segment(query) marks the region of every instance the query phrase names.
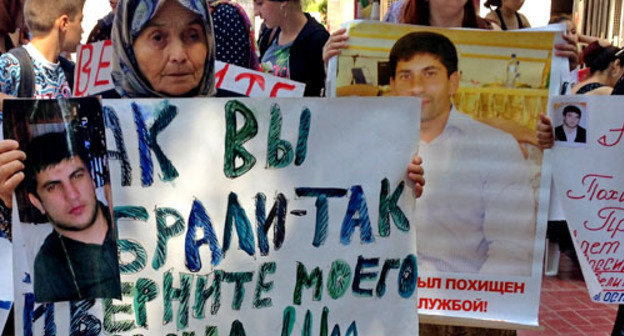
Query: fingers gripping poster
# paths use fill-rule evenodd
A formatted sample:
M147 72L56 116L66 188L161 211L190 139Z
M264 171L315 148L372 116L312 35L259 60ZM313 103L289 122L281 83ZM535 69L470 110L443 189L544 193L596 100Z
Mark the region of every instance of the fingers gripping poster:
M624 197L622 168L624 159L621 154L623 145L624 119L620 110L624 100L620 97L608 96L576 96L554 98L551 115L556 139L552 155L553 175L555 188L558 192L590 296L596 302L618 304L624 303L624 265L622 257L622 247L624 227L622 218Z
M43 303L31 301L32 285L28 284L28 263L16 255L16 304L22 318L17 320L17 330L24 335L112 334L121 335L413 335L418 333L418 319L413 310L417 297L416 233L411 218L415 198L410 184L406 179L406 168L417 149L419 134L419 101L413 98L353 99L240 99L106 100L102 101L111 174L111 188L118 239L121 300L109 297L78 301Z
M329 86L337 96L415 96L423 99L420 150L425 180L423 193L416 203L414 217L418 233L419 287L418 311L421 321L442 324L513 328L522 325L537 326L549 183L548 172L542 170L543 157L536 145L535 127L540 113L547 113L549 93L558 92L552 73L554 32L499 32L437 28L355 21L347 24L348 45L333 62L336 67Z

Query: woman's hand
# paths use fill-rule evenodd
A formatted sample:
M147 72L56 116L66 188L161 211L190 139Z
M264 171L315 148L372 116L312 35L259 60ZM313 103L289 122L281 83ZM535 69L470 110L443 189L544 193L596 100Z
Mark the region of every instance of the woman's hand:
M18 149L19 143L14 140L2 140L0 143L0 198L8 208L12 208L12 196L15 189L23 180L25 175L22 171L24 167L23 161L25 160L26 156L24 152Z
M413 187L416 198L419 198L423 192L423 188L425 184L424 174L424 170L422 166L422 159L418 154L408 166L408 178L414 182L414 187Z
M561 57L568 58L570 71L574 70L578 65L579 61L579 57L578 44L573 38L567 35L563 35L563 37L566 41L566 43L555 44L555 48L556 50L555 55Z
M548 149L554 146L554 134L551 119L547 116L543 114L540 114L540 119L537 126L537 136L539 147L542 149Z
M323 48L323 52L322 56L326 67L331 57L335 56L340 54L341 50L348 47L347 39L348 41L348 36L345 28L341 28L330 35L329 39L328 39Z

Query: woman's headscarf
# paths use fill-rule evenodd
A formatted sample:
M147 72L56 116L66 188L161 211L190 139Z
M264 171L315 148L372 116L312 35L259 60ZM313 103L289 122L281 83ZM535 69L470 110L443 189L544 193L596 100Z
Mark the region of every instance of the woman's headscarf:
M154 90L142 74L136 60L133 49L133 45L140 33L150 20L155 16L166 0L121 0L118 4L112 31L112 39L114 50L112 69L112 78L117 90L122 97L166 97L167 95ZM182 6L201 17L205 32L208 50L204 67L204 72L197 90L197 96L212 96L215 90L214 85L215 45L213 34L213 28L212 21L207 8L207 3L202 0L170 0L176 1Z

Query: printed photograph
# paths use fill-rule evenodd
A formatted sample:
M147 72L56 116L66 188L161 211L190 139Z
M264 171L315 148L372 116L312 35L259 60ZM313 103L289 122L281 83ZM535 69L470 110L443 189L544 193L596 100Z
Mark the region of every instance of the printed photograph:
M27 247L32 247L27 255L32 266L32 278L36 302L52 302L81 300L99 298L120 298L120 286L116 232L112 218L112 205L104 126L101 103L95 98L60 100L7 100L4 104L4 138L15 139L26 154L24 180L16 190L19 220Z
M539 206L542 154L537 145L535 129L540 113L547 112L554 32L499 32L445 29L369 22L354 22L348 30L350 46L338 56L335 96L415 96L422 99L421 132L419 150L426 179L423 195L416 203L415 215L418 232L419 270L432 273L483 274L510 276L531 276L536 259L536 220Z
M557 145L572 147L585 147L587 140L587 114L586 103L571 103L558 103L554 104L554 124L555 138Z

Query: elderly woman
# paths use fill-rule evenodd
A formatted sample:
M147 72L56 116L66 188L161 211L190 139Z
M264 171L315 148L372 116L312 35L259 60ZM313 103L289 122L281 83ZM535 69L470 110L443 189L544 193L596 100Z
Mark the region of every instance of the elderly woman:
M122 0L118 6L113 28L112 37L115 51L114 55L112 76L117 90L122 97L174 97L209 96L214 93L214 71L215 51L212 25L206 2L199 0L152 0L126 1Z
M206 2L199 0L145 0L131 1L121 0L118 5L112 32L114 48L113 70L112 74L116 89L122 97L174 97L211 96L214 92L214 74L215 50L212 25ZM25 154L19 150L17 142L12 140L2 140L0 144L0 215L9 220L12 195L16 187L24 178L22 171Z

